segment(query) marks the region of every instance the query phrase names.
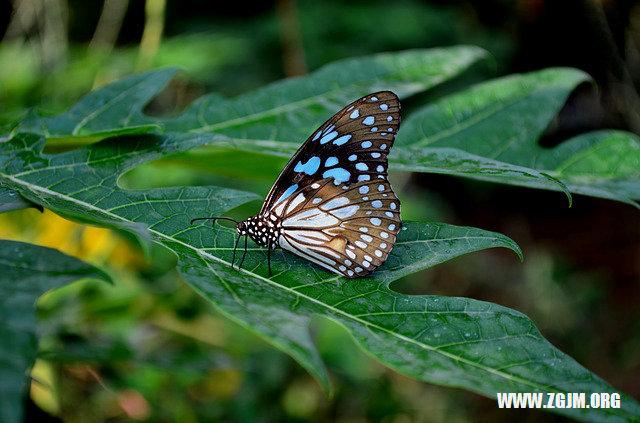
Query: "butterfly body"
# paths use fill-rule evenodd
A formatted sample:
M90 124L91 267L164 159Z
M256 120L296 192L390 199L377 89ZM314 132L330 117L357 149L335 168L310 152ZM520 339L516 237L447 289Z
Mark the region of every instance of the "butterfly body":
M277 223L266 216L256 215L238 223L237 226L237 231L240 236L248 236L259 246L273 250L279 247L278 240L282 226L280 222Z
M237 224L238 235L245 236L245 253L247 237L268 250L269 260L271 250L281 247L345 277L352 278L368 275L384 262L392 249L401 226L400 203L387 180L387 155L392 145L400 123L400 104L396 95L387 90L360 98L343 109L323 124L301 147L284 169L271 189L259 213Z

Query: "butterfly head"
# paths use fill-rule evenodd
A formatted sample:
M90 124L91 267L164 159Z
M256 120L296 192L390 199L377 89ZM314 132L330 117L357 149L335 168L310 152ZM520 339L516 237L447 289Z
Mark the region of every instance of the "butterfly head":
M267 219L259 215L250 217L243 221L238 222L237 227L236 225L237 233L241 236L248 236L257 244L262 247L274 249L278 245L277 241L279 234L278 229L274 223L268 219Z
M248 221L241 221L237 223L236 228L238 234L241 235L246 235L248 232Z

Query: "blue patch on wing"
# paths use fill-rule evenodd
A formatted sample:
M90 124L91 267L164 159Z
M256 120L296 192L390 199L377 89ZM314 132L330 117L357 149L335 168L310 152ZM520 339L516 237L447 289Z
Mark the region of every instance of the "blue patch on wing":
M325 144L338 136L338 132L336 131L332 131L323 136L320 140L320 144Z
M325 171L322 176L325 178L334 177L334 184L338 185L339 183L348 181L350 176L350 172L342 168L336 168Z
M333 157L329 157L325 162L325 167L330 167L335 165L338 163L338 159L337 158L332 156Z
M349 141L352 137L352 135L348 134L349 135L344 135L338 138L333 141L333 144L340 146L344 144Z
M298 189L298 184L293 184L281 195L275 203L276 204L280 203L280 202L285 200L291 195Z
M309 175L315 174L319 168L321 161L319 157L313 155L304 165L300 160L296 165L294 169L295 172L303 172Z

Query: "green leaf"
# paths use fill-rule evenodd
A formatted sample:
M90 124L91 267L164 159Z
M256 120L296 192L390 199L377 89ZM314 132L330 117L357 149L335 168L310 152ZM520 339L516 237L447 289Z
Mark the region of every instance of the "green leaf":
M18 210L26 208L33 207L43 211L42 207L25 199L17 192L0 186L0 213L9 211Z
M159 130L159 126L148 119L143 119L142 109L168 82L175 75L176 69L161 69L154 71L138 74L112 83L85 96L67 112L54 117L42 117L32 114L19 125L13 132L29 132L40 133L49 138L100 136L147 133Z
M239 142L283 141L298 144L309 136L312 127L317 126L346 104L356 98L376 90L389 89L404 97L426 90L456 76L486 56L486 52L478 47L460 46L441 49L414 50L396 53L387 53L359 58L341 60L325 66L305 77L287 79L233 99L226 100L215 94L206 95L197 100L179 117L166 119L151 117L141 113L145 103L162 89L176 71L169 69L162 69L137 75L112 83L86 96L68 112L51 118L32 118L22 123L14 132L33 132L42 134L49 138L61 138L147 132L161 128L165 132L188 132L224 134ZM67 138L60 143L69 143Z
M588 76L579 70L560 68L544 70L522 75L513 75L484 83L442 99L412 114L404 123L398 135L396 150L402 157L416 157L418 162L445 147L452 160L426 160L430 166L423 171L445 173L508 184L566 191L621 201L636 205L633 199L640 199L640 139L635 135L619 131L601 131L585 134L563 142L556 147L546 148L537 143L538 139L561 108L575 86L588 80ZM421 171L417 163L401 163L396 169ZM492 174L487 171L486 161L503 170ZM523 178L508 170L514 165L527 175ZM477 170L469 171L469 159Z
M485 51L476 47L461 46L440 49L414 50L396 53L388 53L359 58L342 60L325 66L308 76L284 80L226 102L205 97L196 102L182 115L174 120L166 121L166 131L180 131L203 132L223 134L238 141L273 141L299 143L310 135L312 130L345 105L357 98L377 90L391 90L403 98L433 87L457 75L487 55Z
M589 80L589 76L577 69L555 68L521 75L513 75L486 82L446 97L411 114L402 124L390 161L391 170L439 173L514 185L562 191L572 201L571 192L621 201L638 206L635 200L640 199L640 171L639 138L635 135L618 131L603 131L582 135L551 148L540 147L538 139L563 106L568 96L576 86ZM106 136L142 133L196 133L215 137L217 148L231 148L288 158L320 123L354 98L379 89L390 89L405 97L426 90L452 78L486 56L484 51L476 47L460 46L440 49L416 50L342 60L328 65L305 77L288 79L233 99L225 99L213 93L198 99L180 116L173 118L158 118L145 115L142 111L146 103L163 88L176 71L171 69L163 69L133 76L111 84L88 95L68 112L55 117L43 118L32 115L19 125L14 132L36 132L52 139L51 146L90 143ZM579 160L581 168L579 175L572 171ZM616 157L621 160L622 166L617 166Z
M505 247L521 254L515 243L503 235L477 229L433 223L407 222L389 259L369 278L349 280L327 272L291 254L280 251L273 256L273 277L267 277L266 252L251 245L241 271L230 267L235 230L221 226L189 225L189 219L198 216L219 215L256 198L254 194L214 187L187 187L129 191L115 185L119 175L138 164L172 153L216 142L209 136L149 136L125 139L111 139L86 148L55 155L42 154L42 140L35 135L20 135L0 146L0 158L21 156L23 160L0 160L0 182L59 213L78 216L100 225L123 227L143 226L151 239L173 251L178 258L178 268L188 284L225 315L261 336L296 359L328 389L328 376L309 334L308 323L314 315L324 315L345 327L362 347L386 365L414 378L433 383L464 388L495 399L495 392L511 391L614 392L612 387L546 341L528 318L520 313L497 305L466 298L404 295L390 289L389 284L397 279L473 251L494 247ZM582 420L640 417L640 404L623 394L622 409L554 410Z
M80 279L91 278L110 281L110 277L100 270L81 261L52 249L14 241L0 240L0 337L4 340L0 345L0 420L4 422L22 422L22 398L27 394L29 383L29 371L36 358L38 343L35 309L37 299L47 291Z

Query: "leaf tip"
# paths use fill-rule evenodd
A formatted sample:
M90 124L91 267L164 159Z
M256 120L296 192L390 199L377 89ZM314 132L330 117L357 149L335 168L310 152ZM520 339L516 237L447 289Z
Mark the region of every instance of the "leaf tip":
M507 238L509 242L509 248L515 253L518 258L520 262L524 262L524 254L521 248L515 241L510 238L507 237Z
M94 267L93 270L93 275L89 276L95 279L100 280L109 284L110 285L114 285L115 283L113 279L110 274L103 269L102 268Z
M568 203L568 207L571 208L573 204L573 198L571 193L568 187L559 179L550 175L549 174L544 172L540 172L541 175L546 178L558 185L560 189L565 195L567 199Z

